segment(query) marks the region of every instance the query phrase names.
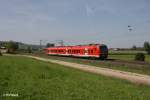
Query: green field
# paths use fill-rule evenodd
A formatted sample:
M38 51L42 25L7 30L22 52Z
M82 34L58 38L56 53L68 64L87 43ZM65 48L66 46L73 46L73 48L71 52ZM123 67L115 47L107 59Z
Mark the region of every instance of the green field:
M130 60L128 61L133 61L135 56L134 54L117 54L119 55L115 54L111 54L113 55L109 55L109 58L121 60L128 60L126 61ZM146 55L145 57L145 61L148 62L150 62L150 55Z
M149 100L150 96L150 86L138 85L136 85L126 81L98 75L88 73L79 71L74 69L67 68L63 66L55 64L43 62L27 58L21 57L15 57L3 56L1 57L0 58L0 91L1 95L0 100L33 100ZM1 96L6 93L12 93L20 95L17 97L7 97Z
M144 53L145 55L145 60L146 62L150 62L150 55L147 55L145 51L139 50L119 50L117 51L109 50L109 57L114 59L127 60L133 61L136 54L139 53Z
M70 62L78 63L82 64L91 65L99 67L102 67L114 69L125 71L133 72L138 73L150 75L150 63L144 63L144 62L140 64L134 61L133 62L134 55L109 55L109 58L115 59L114 61L108 60L95 60L80 58L67 57L59 56L48 56L44 54L31 54L34 56L45 57L43 58L53 59L65 61ZM119 61L115 61L118 60L128 61L131 62L131 63ZM150 55L147 55L147 60L150 60Z

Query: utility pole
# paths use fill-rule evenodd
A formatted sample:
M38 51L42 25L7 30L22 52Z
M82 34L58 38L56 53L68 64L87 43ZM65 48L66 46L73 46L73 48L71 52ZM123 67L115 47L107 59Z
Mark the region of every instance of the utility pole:
M40 40L40 50L42 50L42 40Z
M59 42L61 46L64 46L64 44L63 40L59 40L61 41Z
M64 41L62 40L57 40L57 42L60 46L64 46Z

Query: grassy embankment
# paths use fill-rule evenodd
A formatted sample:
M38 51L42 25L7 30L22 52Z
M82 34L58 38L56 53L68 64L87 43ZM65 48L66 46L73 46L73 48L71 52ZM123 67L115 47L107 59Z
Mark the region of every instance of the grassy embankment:
M113 59L115 60L95 60L80 58L65 57L61 56L48 56L44 54L34 53L36 54L28 54L30 55L42 57L50 59L62 60L65 61L79 63L84 64L91 65L99 67L104 67L114 69L125 71L133 72L137 73L146 74L150 75L150 63L146 63L142 62L144 63L135 62L134 59L134 55L136 54L109 54L109 58ZM149 62L150 60L150 55L146 55L148 57L146 58ZM122 60L123 61L118 61L118 60Z
M10 57L8 57L4 56L0 57L0 92L0 99L3 100L36 100L101 100L149 100L150 96L150 86L136 85L126 81L98 75L88 73L79 71L74 69L67 68L63 66L55 64L43 62L35 60L29 58L19 57ZM6 93L16 93L20 96L16 97L3 97L2 95Z

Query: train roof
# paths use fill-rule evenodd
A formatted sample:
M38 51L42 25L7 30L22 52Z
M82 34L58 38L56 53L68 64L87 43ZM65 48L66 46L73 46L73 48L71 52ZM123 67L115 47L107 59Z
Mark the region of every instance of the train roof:
M69 46L60 46L48 47L49 48L58 48L69 47L67 48L72 47L83 47L96 46L102 46L106 44L89 44L87 45L81 45Z

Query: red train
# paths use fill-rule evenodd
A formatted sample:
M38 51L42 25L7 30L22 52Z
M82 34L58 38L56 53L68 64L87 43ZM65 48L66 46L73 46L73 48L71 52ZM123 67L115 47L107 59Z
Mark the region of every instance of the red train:
M108 49L106 45L102 44L103 45L97 44L96 45L92 45L76 46L59 46L46 48L45 51L47 55L59 55L68 56L83 57L88 57L97 58L106 59L108 55Z

